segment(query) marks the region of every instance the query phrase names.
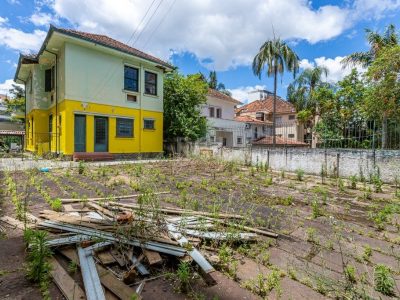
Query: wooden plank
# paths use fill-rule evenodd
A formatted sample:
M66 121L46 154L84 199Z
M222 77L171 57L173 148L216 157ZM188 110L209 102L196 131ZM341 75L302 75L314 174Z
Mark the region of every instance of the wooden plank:
M113 274L103 267L97 264L96 266L100 280L103 286L110 291L120 299L125 300L132 300L132 295L136 295L138 297L135 299L140 299L142 298L138 295L134 289L126 285L115 277ZM70 248L60 250L61 253L69 259L79 265L79 260L78 255L76 249ZM107 299L107 292L106 297Z
M150 265L152 265L163 262L162 261L162 258L158 252L153 251L145 249L143 249L143 253L147 259L149 264Z
M24 223L16 219L12 218L8 216L4 216L0 218L0 221L4 222L21 230L24 230L25 228ZM27 222L27 228L29 224Z
M113 257L109 251L104 251L96 253L97 257L98 257L102 264L106 265L111 264L116 262L115 258Z
M109 197L98 197L96 198L91 198L81 199L73 198L65 199L61 199L62 202L65 203L86 202L89 201L106 201L110 199ZM140 196L143 194L133 194L131 195L125 195L117 196L113 196L113 199L118 200L122 199L126 199L135 198ZM157 192L153 194L155 195L168 194L172 192L166 191L164 192Z
M50 273L55 283L59 288L62 293L66 298L66 299L71 300L86 299L85 293L82 289L66 271L54 257L50 258L50 263L52 267Z
M114 218L116 214L109 210L93 202L87 202L86 204L91 207L109 217Z
M115 260L116 261L117 261L120 266L123 267L126 265L126 261L123 255L124 254L122 254L117 250L113 248L113 249L110 250L111 257L112 256Z
M113 274L103 267L99 265L96 265L97 270L102 284L108 289L122 300L131 300L133 295L136 295L137 299L141 299L141 297L135 293L137 292L132 288L126 285L115 277Z
M75 210L71 204L64 204L63 207L65 212L71 212L75 211Z

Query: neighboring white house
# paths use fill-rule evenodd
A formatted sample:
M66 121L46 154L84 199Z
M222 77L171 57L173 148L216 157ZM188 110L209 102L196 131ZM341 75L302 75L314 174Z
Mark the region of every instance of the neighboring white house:
M235 121L235 110L236 106L242 104L241 102L214 89L209 89L207 96L207 103L202 108L202 115L206 117L209 129L205 140L209 143L217 143L222 146L231 147L240 147L245 146L246 142L245 129L245 124L241 122Z

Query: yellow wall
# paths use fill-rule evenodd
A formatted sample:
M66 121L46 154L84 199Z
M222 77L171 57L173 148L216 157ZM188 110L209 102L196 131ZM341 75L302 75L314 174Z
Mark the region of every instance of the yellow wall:
M60 145L60 152L66 155L71 155L74 151L74 118L75 114L82 114L86 115L86 152L94 152L94 119L95 115L108 117L108 152L113 153L134 153L163 152L163 114L159 112L136 109L70 100L65 100L58 104L58 113L61 117L61 121L59 125ZM31 137L31 129L27 137L27 150L36 151L46 148L41 143L49 143L48 127L49 114L53 114L53 137L51 141L51 151L56 152L56 127L55 106L48 110L33 110L27 116L29 122L33 116L34 138ZM116 137L116 117L126 117L134 119L134 135L132 138ZM143 118L150 118L155 120L155 130L149 130L143 129Z

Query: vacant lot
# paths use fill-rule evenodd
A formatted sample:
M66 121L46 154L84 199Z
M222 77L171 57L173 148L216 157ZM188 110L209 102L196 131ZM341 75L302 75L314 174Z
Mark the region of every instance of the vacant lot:
M32 170L0 173L0 186L2 193L0 215L17 216L21 209L13 205L15 197L26 200L29 212L37 216L42 209L59 209L57 198L77 198L108 197L111 202L115 196L132 194L142 191L171 192L155 196L160 204L211 212L217 215L222 212L239 213L247 216L245 225L261 227L279 234L277 239L264 238L256 242L215 244L211 242L203 247L203 251L226 277L217 287L192 289L189 296L175 294L174 284L165 280L149 283L142 295L144 299L152 299L156 295L166 298L185 297L218 299L235 298L228 291L236 291L238 298L257 297L291 299L312 299L335 298L358 299L393 299L400 296L400 189L395 185L382 184L378 174L358 174L351 178L343 179L307 176L300 170L295 174L269 170L267 166L249 167L207 159L189 159L140 164L131 164L103 167L81 166L81 175L78 168L50 170L47 174ZM32 287L23 279L23 246L21 234L0 222L1 238L0 245L0 298L23 298L23 291L29 294ZM54 298L61 297L54 286L50 291ZM157 295L156 288L163 292Z

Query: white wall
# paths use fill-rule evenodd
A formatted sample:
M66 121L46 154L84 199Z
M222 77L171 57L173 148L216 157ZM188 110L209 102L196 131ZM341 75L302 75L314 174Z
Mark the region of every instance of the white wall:
M209 107L221 108L222 110L222 119L233 120L234 120L235 115L234 108L236 104L235 104L231 102L209 96L207 96L207 102L202 108L202 112L203 116L204 116L211 119L209 115ZM215 111L215 115L216 117L216 113Z
M69 100L76 100L124 107L137 108L141 107L146 110L163 112L163 72L149 64L143 63L131 56L121 54L121 56L113 55L79 45L73 44L69 42L65 44L65 98ZM137 93L138 99L137 103L133 103L126 101L126 92L124 92L124 67L125 63L139 69L139 92ZM157 96L144 95L144 75L145 69L157 74Z

